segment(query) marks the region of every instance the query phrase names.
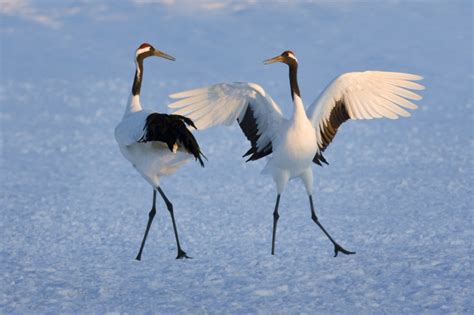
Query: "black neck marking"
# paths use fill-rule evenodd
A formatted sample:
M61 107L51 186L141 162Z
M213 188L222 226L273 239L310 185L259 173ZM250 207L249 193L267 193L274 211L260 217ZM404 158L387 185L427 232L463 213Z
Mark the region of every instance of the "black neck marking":
M134 80L132 88L132 94L135 96L140 94L141 87L143 74L143 59L137 59L137 68L135 74Z
M291 59L290 59L288 63L289 69L290 86L291 90L291 95L294 102L295 95L296 95L301 98L300 92L297 80L297 74L298 64L295 60Z

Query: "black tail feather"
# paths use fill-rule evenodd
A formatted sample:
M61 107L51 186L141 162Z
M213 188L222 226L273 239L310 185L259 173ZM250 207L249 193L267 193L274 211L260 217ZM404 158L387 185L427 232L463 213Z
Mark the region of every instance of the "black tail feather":
M176 125L176 130L178 134L177 140L183 145L187 152L191 154L197 159L203 168L205 166L201 157L202 153L196 139L183 122L189 125L194 126L194 124L189 118L185 118L192 123L188 123L180 116L175 116L181 121Z
M179 115L175 115L173 114L169 116L174 116L186 123L188 125L192 127L197 130L197 128L194 123L190 118L183 116Z
M186 151L194 156L196 160L198 160L202 167L204 167L204 163L202 157L207 160L207 159L202 153L195 137L186 126L187 125L197 129L193 121L186 117L178 115L170 115L157 113L153 113L148 116L144 129L145 133L141 140L145 142L150 141L158 141L166 143L171 152L175 144L182 145Z

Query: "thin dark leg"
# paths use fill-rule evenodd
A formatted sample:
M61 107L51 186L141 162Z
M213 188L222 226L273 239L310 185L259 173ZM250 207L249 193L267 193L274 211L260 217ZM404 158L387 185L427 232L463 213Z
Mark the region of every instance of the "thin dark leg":
M273 219L274 217L273 224L272 243L272 249L271 254L274 255L275 244L275 240L277 224L279 217L278 209L279 205L280 198L280 194L277 195L277 196L275 208L273 214Z
M171 202L168 199L160 187L158 187L158 191L162 197L166 204L167 208L170 213L174 230L178 251L178 255L177 255L176 259L186 258L190 258L182 249L180 245L177 229L174 216L173 206Z
M148 235L151 224L156 213L156 192L157 191L153 190L153 203L151 211L149 213L149 217L146 229L141 245L139 252L136 258L136 260L140 261L141 259L142 252Z
M312 196L310 195L309 197L312 215L312 219L320 228L333 244L335 248L335 253L334 257L336 257L337 256L339 251L347 255L354 254L356 253L347 250L342 247L336 242L334 240L320 223L316 215L313 203Z

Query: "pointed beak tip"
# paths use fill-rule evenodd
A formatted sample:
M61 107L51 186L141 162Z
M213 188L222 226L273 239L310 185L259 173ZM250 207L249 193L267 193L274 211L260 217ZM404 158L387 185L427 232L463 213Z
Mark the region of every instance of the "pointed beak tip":
M158 51L155 52L155 56L157 56L168 60L175 61L176 59L176 58L161 51L156 50Z
M268 60L264 60L263 63L264 65L268 65L274 62L272 59L266 59Z
M264 65L268 65L273 63L280 62L281 60L280 56L276 56L278 57L272 57L274 58L267 59L263 61Z

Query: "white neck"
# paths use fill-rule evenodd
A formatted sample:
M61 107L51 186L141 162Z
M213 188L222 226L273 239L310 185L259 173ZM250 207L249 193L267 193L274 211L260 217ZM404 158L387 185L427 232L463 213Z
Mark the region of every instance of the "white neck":
M132 113L137 112L142 110L142 107L140 101L140 95L133 95L133 93L130 93L130 94L127 105L126 106L125 111L123 116L125 117Z
M293 95L294 99L294 105L293 120L296 120L302 118L306 118L307 120L307 116L305 110L304 105L301 98L296 94Z

